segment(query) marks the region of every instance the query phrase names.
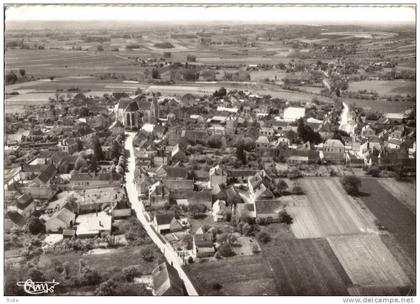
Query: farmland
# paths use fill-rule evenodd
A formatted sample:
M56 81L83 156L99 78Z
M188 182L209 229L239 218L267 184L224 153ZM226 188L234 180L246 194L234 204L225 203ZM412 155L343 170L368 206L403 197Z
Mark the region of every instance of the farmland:
M402 80L385 81L375 80L367 80L365 81L351 82L349 85L349 90L352 91L366 90L369 91L376 91L380 95L405 95L407 94L412 95L416 94L416 81Z
M184 267L188 275L198 288L199 295L276 295L276 285L269 267L261 256L241 256L215 262L207 262L189 265ZM212 287L216 282L223 287L218 291Z
M362 182L361 192L362 191L369 194L364 196L361 198L363 202L376 217L379 221L390 233L394 234L399 245L405 250L409 257L415 261L416 257L416 217L410 210L382 186L376 179L366 178Z
M365 286L406 286L412 284L393 256L382 242L379 236L370 234L364 235L341 236L329 237L327 238L332 249L349 276L353 284Z
M371 214L362 209L355 200L346 194L342 188L338 179L334 178L316 179L318 178L304 178L301 183L306 192L307 200L303 200L291 209L294 214L295 212L296 222L292 228L297 237L303 238L308 237L324 236L340 234L349 234L365 232L372 232L376 231Z
M277 288L278 295L347 295L347 288L351 283L346 273L342 267L329 246L327 241L323 239L307 239L305 240L291 240L275 241L263 246L263 254L273 271Z
M383 179L379 179L378 182L392 194L396 198L402 203L411 211L415 214L416 212L416 188L415 181L396 181L395 179L385 178Z

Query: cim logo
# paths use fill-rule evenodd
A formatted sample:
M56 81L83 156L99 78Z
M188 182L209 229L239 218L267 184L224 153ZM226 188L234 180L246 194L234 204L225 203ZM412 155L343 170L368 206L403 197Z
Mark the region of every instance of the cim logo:
M60 284L59 282L55 282L54 278L52 282L34 282L30 279L29 279L23 282L17 282L17 286L23 286L26 293L34 295L41 294L43 294L54 293L54 289L56 285Z

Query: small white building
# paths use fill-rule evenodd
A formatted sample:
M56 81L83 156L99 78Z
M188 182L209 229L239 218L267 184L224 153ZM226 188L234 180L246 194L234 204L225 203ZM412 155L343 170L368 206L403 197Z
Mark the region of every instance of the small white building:
M214 221L217 222L223 221L225 210L226 212L226 202L222 200L217 200L213 205L212 209L212 213Z
M305 108L301 107L289 107L284 110L284 112L283 117L284 121L291 122L293 122L305 116L306 110Z

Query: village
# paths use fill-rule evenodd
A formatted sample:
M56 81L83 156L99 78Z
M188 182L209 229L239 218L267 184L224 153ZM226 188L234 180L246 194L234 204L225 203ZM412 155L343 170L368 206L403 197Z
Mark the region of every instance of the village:
M6 177L7 230L11 236L21 233L19 228L29 225L29 233L36 234L45 231L43 252L71 247L76 239L80 247L91 250L124 246L132 241L132 229L120 229L136 216L126 191L126 174L134 174L135 191L139 203L143 205L145 218L164 244L168 244L181 265L260 254L260 243L270 242L270 234L260 229L273 223L281 223L289 227L295 219L289 210L291 198L306 195L300 182L302 178L362 176L403 178L415 174L415 126L414 110L397 113L366 113L363 109L341 103L325 104L316 100L308 104L301 104L242 91L231 91L221 88L205 99L188 93L182 96L163 96L138 90L132 95L120 93L102 98L89 98L80 93L68 99L51 100L49 107L35 107L23 115L7 115L7 127L13 130L25 130L19 140L6 142L6 164L9 168ZM31 246L26 254L35 256L41 252ZM128 172L127 161L135 162L135 172ZM13 237L6 239L6 246L15 247ZM131 139L132 148L124 149L127 136ZM153 292L160 291L159 286L153 286Z
M102 29L34 31L34 39L17 27L8 35L5 85L4 200L5 293L14 296L26 295L17 283L30 279L36 282L56 280L55 295L142 296L320 295L351 296L386 295L404 296L416 294L416 119L415 70L411 69L413 38L411 30L341 32L341 27L279 26L277 31L265 25L188 27L166 31L167 27L158 28L107 30ZM403 44L405 57L393 49ZM81 63L66 62L77 55Z

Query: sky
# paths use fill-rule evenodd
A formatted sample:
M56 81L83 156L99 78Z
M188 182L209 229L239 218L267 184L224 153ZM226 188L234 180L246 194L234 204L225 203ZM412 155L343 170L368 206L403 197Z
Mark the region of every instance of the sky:
M369 7L364 6L356 7L304 7L300 6L266 7L161 7L127 6L111 6L51 5L23 5L15 7L8 7L6 11L6 21L34 21L38 20L49 21L76 21L109 20L155 22L166 21L178 22L211 21L265 22L272 22L291 23L295 22L316 23L385 23L415 23L415 6Z

